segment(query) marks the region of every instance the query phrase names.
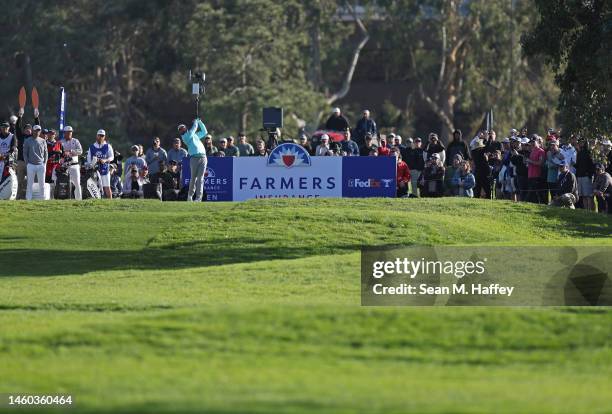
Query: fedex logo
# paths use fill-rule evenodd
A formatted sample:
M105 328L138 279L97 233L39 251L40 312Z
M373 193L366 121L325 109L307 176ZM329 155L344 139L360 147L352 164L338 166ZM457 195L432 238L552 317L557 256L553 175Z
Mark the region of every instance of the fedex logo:
M357 178L353 179L348 179L348 187L351 188L390 188L393 181L393 179L362 179Z

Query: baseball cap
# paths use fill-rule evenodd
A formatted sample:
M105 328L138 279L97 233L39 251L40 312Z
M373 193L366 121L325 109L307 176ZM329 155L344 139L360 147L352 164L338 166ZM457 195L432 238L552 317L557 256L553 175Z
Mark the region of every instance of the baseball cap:
M49 132L49 130L45 128L43 130L42 128L42 133L44 134L48 134Z
M178 165L178 164L176 160L170 160L169 163L169 165Z
M74 129L70 126L68 125L66 126L65 126L63 130L65 131L63 132L72 132L73 130Z
M16 123L18 119L18 117L14 115L13 115L9 117L9 121L12 123Z
M341 111L339 107L335 107L337 108L334 108L332 112L335 113L341 113Z
M179 130L183 128L186 128L186 125L184 124L179 124L177 128L177 130Z
M522 145L523 144L528 144L530 141L530 139L526 137L520 139Z
M431 158L434 159L440 159L440 155L437 153L433 153L435 154L432 154Z
M329 140L329 136L326 134L322 134L324 135L321 135L320 139L323 140Z
M140 149L138 145L132 145L131 148L132 151L136 150L139 151L139 149Z
M31 128L34 130L38 130L40 131L42 129L40 125L35 125Z
M227 142L227 139L226 138L222 138L218 141L221 142Z
M104 129L100 129L97 131L97 135L104 135L105 137L106 133Z
M7 122L2 122L0 125L0 127L7 128L11 127L9 126L11 125Z
M500 142L505 143L510 143L510 138L507 137L505 138Z
M513 128L510 130L510 134L516 134L518 133L517 129Z
M55 129L48 129L47 132L50 133L55 134L57 133Z
M388 134L387 138L389 139L393 139L396 138L396 134L395 133L392 133Z
M410 137L408 137L406 141L408 143L413 143L413 139Z

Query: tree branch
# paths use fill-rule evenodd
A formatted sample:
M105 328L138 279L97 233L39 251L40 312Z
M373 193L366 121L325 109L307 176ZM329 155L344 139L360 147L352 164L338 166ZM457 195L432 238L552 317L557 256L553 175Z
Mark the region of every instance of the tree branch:
M453 125L454 125L448 114L433 100L424 92L422 85L419 85L418 90L420 98L427 103L431 110L452 130Z
M351 4L347 1L345 4L349 11L351 11L354 17L356 25L362 33L362 39L356 46L354 50L349 68L345 76L341 87L338 91L327 98L327 103L330 105L336 101L344 97L348 94L352 80L359 58L361 51L365 46L369 40L369 35L365 26L361 20L357 15Z

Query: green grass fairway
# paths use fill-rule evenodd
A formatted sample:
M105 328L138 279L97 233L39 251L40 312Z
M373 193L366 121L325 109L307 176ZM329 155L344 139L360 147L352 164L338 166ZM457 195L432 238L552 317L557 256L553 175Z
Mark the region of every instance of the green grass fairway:
M524 204L450 198L435 200L291 200L193 204L144 201L34 202L4 202L0 204L0 393L71 394L76 402L75 412L108 413L199 412L220 413L612 413L612 308L366 308L360 306L359 247L421 244L612 245L612 219L598 214Z

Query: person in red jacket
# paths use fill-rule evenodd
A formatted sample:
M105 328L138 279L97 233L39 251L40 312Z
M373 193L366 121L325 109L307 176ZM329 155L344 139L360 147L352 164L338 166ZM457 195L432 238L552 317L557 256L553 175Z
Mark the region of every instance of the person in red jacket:
M407 195L410 181L411 177L409 168L407 164L402 160L399 148L395 147L390 149L390 155L395 157L397 161L397 197L403 197Z
M56 131L52 129L46 131L46 135L48 154L49 156L47 161L46 170L46 174L45 181L48 183L54 183L54 172L56 168L60 165L61 159L63 155L63 147L61 143L56 140Z
M380 139L380 144L378 148L378 155L381 156L387 156L391 155L390 153L390 149L387 145L387 141L385 136L381 136Z

